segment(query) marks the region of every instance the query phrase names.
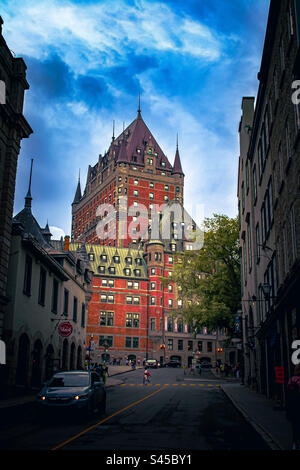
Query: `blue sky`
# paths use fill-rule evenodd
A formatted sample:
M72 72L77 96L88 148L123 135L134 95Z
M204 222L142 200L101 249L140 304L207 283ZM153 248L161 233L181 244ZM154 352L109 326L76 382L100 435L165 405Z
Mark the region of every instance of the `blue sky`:
M142 0L63 1L59 0L2 0L3 33L7 43L16 56L22 56L27 64L27 79L31 87L26 93L24 113L35 133L22 142L16 183L15 214L23 208L30 166L30 159L34 158L32 189L34 215L42 226L49 220L49 225L70 234L71 210L80 168L83 187L89 163L94 165L111 143L113 119L118 133L136 117L139 90L141 94L142 116L170 161L174 160L177 132L179 137L179 147L185 179L185 204L188 208L193 203L203 204L205 217L219 212L234 217L237 212L237 169L239 152L238 129L242 96L256 96L258 84L257 77L260 64L270 0L168 0L164 1Z

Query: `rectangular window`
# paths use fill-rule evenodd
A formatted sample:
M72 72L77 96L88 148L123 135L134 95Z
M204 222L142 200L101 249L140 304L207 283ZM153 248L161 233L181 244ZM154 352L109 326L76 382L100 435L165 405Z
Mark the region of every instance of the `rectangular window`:
M280 185L283 180L283 159L282 150L282 146L280 143L278 151L279 168L280 183Z
M153 282L152 281L150 289L153 290L157 289L156 288L156 284L157 283Z
M138 349L139 347L139 338L137 337L133 337L133 347L134 349Z
M73 321L76 322L77 322L77 313L78 305L78 301L77 297L74 296L73 303Z
M105 347L106 345L109 349L109 347L113 347L113 336L99 336L99 346Z
M207 342L207 352L212 352L212 342Z
M156 303L156 297L151 297L150 303L152 304L150 305L155 305Z
M193 341L189 340L188 343L188 350L191 351L193 350Z
M242 213L244 213L245 207L245 194L244 185L244 181L242 184Z
M151 331L155 331L156 327L155 329L156 324L156 320L155 318L151 318L150 321L150 329Z
M85 304L82 304L81 317L81 327L84 328L85 326L85 310L86 312Z
M259 223L257 223L256 228L256 251L257 263L259 263L260 259L260 232Z
M167 346L168 350L172 351L173 349L173 339L169 338L168 339L168 344Z
M243 249L244 265L244 276L245 286L247 283L247 259L246 244L244 239L243 244Z
M285 129L286 135L286 161L288 162L291 157L291 149L290 134L289 123L287 120Z
M54 277L52 287L52 296L51 309L53 313L57 313L58 309L58 289L59 285L57 280Z
M169 332L173 332L174 328L174 323L173 319L169 317L167 321L167 331Z
M290 225L291 231L292 247L291 252L293 261L296 259L297 255L296 233L295 220L295 216L294 203L291 207L290 212Z
M177 322L177 331L178 333L182 333L183 331L183 321L182 319L178 319Z
M178 350L181 351L183 350L183 340L179 339L178 342Z
M173 306L173 301L174 300L170 299L168 301L168 305L171 309Z
M281 37L279 48L280 50L280 61L281 71L283 72L285 68L285 63L284 48L284 44L283 37Z
M63 310L64 315L68 315L68 311L69 297L69 291L66 289L64 289L64 312Z
M252 174L253 190L253 200L254 204L256 203L257 195L257 184L256 169L256 165L254 165Z
M102 326L114 326L114 312L102 311L100 311L99 325Z
M30 256L26 255L25 263L24 282L24 286L23 290L24 294L28 295L29 297L31 294L31 289L32 269L32 259Z
M130 337L125 337L125 348L131 348L132 346L132 338Z
M41 267L40 270L39 290L38 303L44 306L45 304L46 283L46 271L45 269Z
M252 268L252 253L251 238L250 221L247 224L247 233L248 251L249 268L249 272L251 272Z
M203 342L202 341L198 341L198 351L201 352L203 351Z
M283 230L283 247L284 263L285 275L288 271L288 251L287 234L287 229L285 224L284 223Z

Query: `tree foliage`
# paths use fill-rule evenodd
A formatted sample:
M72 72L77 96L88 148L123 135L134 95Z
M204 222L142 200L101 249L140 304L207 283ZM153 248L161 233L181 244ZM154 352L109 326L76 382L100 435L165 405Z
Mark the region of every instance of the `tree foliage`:
M202 249L196 252L186 252L178 256L178 262L175 267L174 274L174 280L181 288L179 296L183 301L184 308L180 311L188 322L194 322L198 328L205 326L211 329L224 327L231 328L233 324L233 318L240 306L241 299L240 282L240 254L238 218L230 218L224 215L215 215L211 218L205 218L204 223L204 243Z

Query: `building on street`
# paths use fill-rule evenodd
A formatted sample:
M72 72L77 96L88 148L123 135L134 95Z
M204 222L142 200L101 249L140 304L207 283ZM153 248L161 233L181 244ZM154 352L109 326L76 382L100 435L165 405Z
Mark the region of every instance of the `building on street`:
M0 79L1 89L0 112L0 352L0 385L4 365L1 365L1 361L5 362L5 357L6 343L3 330L4 320L4 309L8 302L7 289L7 274L9 259L10 247L16 176L18 157L20 150L21 142L23 138L28 138L32 132L31 128L23 115L23 107L25 91L30 88L26 79L26 66L24 60L21 58L14 57L2 34L3 21L0 16Z
M299 108L292 100L294 81L299 79L300 35L300 5L298 1L271 1L260 71L258 75L259 85L256 104L254 98L244 97L242 103L242 115L239 129L240 145L238 197L240 224L242 301L243 313L243 343L245 359L245 383L268 396L285 402L285 386L276 376L276 367L283 367L285 384L293 371L294 365L291 360L292 354L292 341L300 338L300 302L299 298L300 278L300 201L299 196L300 184L299 133L300 129Z
M38 387L57 370L79 369L84 367L86 347L86 317L87 307L91 297L92 273L84 245L74 254L68 250L69 239L65 240L64 249L58 250L51 245L51 235L48 224L42 229L32 213L32 200L30 185L25 200L25 206L13 219L7 286L8 300L5 310L4 332L7 346L7 363L5 367L5 381L7 385L16 385L26 387Z

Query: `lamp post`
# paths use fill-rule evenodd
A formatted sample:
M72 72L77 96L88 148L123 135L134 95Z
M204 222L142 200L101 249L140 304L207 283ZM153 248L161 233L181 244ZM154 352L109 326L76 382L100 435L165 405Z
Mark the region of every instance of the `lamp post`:
M107 342L104 342L102 345L103 349L104 347L105 355L105 363L107 359L107 352L109 348L109 346Z
M89 368L90 370L91 360L91 344L94 336L95 335L91 334L89 342Z

